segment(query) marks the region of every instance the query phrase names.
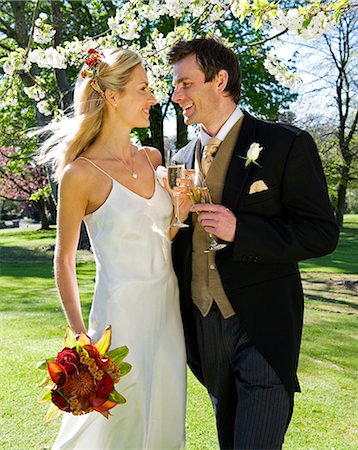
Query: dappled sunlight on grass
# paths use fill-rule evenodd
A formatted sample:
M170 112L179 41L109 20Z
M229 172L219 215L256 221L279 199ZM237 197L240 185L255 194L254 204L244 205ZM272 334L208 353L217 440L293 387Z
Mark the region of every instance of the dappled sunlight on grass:
M333 255L304 263L305 269L302 277L305 291L305 321L298 375L301 383L302 393L296 395L294 415L285 440L284 450L356 449L358 440L356 424L358 420L353 402L357 394L357 304L357 254L358 216L350 219L350 226L342 233L339 247ZM0 387L1 450L37 450L51 447L60 426L60 420L44 425L43 418L47 408L35 403L42 392L37 386L44 376L35 366L38 361L54 354L62 343L66 327L66 322L54 283L52 263L55 232L0 230L1 249L0 253L1 267L0 302L1 320L0 371L3 381ZM188 378L188 407L186 424L187 438L186 450L218 450L214 416L207 392L189 371ZM78 278L84 317L87 322L92 300L95 276L95 269L92 252L79 251L77 264Z

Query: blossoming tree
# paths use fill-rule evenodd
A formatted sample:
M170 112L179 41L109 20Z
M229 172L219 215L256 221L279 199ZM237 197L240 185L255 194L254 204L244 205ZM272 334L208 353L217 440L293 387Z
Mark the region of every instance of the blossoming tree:
M43 167L36 165L32 161L27 159L20 164L15 148L0 147L0 198L16 201L31 203L39 212L41 223L41 230L49 230L49 223L47 215L50 210L53 209L52 199L49 187L46 173Z
M142 140L149 139L152 144L163 150L163 122L170 106L171 80L171 69L167 64L167 55L171 46L181 39L190 39L200 35L219 34L239 55L245 76L242 95L242 103L245 108L267 118L276 119L280 109L285 108L294 97L289 91L299 80L299 76L276 57L274 46L276 41L289 33L294 33L301 39L314 39L335 26L342 12L349 7L349 0L330 2L323 0L303 1L235 0L118 0L107 1L93 0L73 2L67 1L32 0L7 2L0 10L0 30L6 38L0 41L3 75L0 81L0 108L5 111L18 105L20 112L27 96L27 109L35 106L37 125L42 126L48 121L62 116L71 103L74 79L88 49L121 46L132 48L143 56L148 65L150 82L159 103L151 110L151 136L138 134ZM177 107L177 146L183 145L187 137L180 110ZM6 128L0 118L0 128ZM0 136L0 144L3 144L4 136Z

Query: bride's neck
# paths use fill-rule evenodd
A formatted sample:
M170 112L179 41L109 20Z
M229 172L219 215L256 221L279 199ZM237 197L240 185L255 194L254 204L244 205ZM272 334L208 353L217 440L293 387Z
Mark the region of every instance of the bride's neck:
M107 127L102 127L102 128L95 141L96 148L101 148L103 152L107 152L112 155L114 155L121 159L126 158L131 156L133 152L133 145L130 140L130 131L124 132L117 127L116 129L112 130Z

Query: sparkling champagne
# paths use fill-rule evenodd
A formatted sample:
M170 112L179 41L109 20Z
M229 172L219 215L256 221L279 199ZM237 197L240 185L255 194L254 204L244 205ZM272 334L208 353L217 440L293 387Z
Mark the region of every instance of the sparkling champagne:
M211 203L211 199L209 191L207 187L199 187L195 185L191 186L190 191L191 199L194 204L203 203Z
M168 169L168 182L171 189L172 189L177 186L177 180L178 178L182 178L184 176L184 172L185 166L183 165L170 165L172 166L168 166L167 171Z

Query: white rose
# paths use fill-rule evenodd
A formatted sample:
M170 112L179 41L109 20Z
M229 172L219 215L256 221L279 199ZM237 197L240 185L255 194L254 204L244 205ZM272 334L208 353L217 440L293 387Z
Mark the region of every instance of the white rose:
M164 166L160 165L159 165L156 170L157 177L159 184L163 187L164 187L164 183L163 179L168 177L167 173L167 169Z
M252 161L256 161L260 154L260 152L264 149L257 143L252 143L249 149L248 148L247 156L248 160Z

